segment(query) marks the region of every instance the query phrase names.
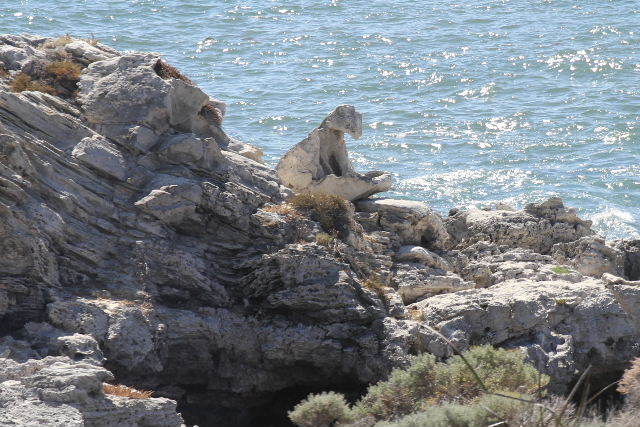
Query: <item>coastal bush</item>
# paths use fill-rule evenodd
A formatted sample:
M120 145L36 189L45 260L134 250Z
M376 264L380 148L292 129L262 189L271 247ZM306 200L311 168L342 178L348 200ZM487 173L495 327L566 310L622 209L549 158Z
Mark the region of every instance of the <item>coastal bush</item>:
M463 403L470 402L483 394L483 389L460 356L453 356L446 363L436 362L434 355L423 354L413 358L412 362L406 370L398 369L393 370L388 380L371 386L354 408L356 414L362 417L370 415L380 420L396 418L441 403L450 402ZM519 350L496 349L490 346L473 347L463 354L490 392L502 392L523 394L533 394L548 383L549 378L524 361L525 355Z
M35 91L46 93L53 95L57 95L58 94L57 90L50 85L39 81L33 81L29 75L23 73L19 73L10 83L10 88L12 92Z
M105 383L103 386L103 390L105 394L136 399L143 399L150 398L154 392L148 391L140 390L130 387L123 385L114 385Z
M476 402L468 404L446 403L428 408L423 411L405 416L395 421L377 423L375 427L469 427L486 426L501 422L508 426L534 426L539 424L535 422L537 417L539 419L545 415L540 413L540 409L525 402L499 396L485 395Z
M288 201L295 208L304 211L310 212L312 219L317 220L325 231L331 233L333 232L344 233L349 220L348 218L349 212L349 202L341 197L324 193L312 193L307 192L297 194Z
M336 422L347 423L352 420L351 411L343 395L335 392L325 392L318 394L311 394L304 400L295 406L293 410L288 413L289 419L299 427L329 427L335 425Z

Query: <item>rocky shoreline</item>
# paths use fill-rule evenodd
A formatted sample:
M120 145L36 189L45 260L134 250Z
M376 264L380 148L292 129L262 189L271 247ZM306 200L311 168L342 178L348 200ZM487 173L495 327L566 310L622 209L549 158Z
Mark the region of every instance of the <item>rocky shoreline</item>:
M537 368L551 377L551 389L562 394L590 364L595 383L612 383L640 352L640 240L605 241L557 197L516 211L502 204L491 210L453 210L443 218L424 203L368 197L391 187L391 176L383 172L356 173L349 160L343 134L362 135L362 116L351 106L340 106L283 158L275 170L262 163L260 149L229 138L222 128L227 106L206 94L154 53L118 52L98 42L68 38L4 35L0 36L0 254L0 425L96 426L232 426L279 425L292 405L312 391L345 389L356 392L408 362L411 355L427 351L444 360L453 352L430 328L435 328L462 350L480 344L523 349ZM124 384L155 393L139 399L105 393L104 383ZM328 193L327 199L295 201L294 191Z

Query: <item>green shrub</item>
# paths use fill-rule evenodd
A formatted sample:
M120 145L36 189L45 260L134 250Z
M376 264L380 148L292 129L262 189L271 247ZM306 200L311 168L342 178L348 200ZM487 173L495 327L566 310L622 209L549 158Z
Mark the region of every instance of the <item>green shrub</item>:
M297 425L301 427L329 427L334 425L336 421L342 423L347 423L352 420L351 411L348 406L343 395L335 392L324 392L319 394L311 394L304 400L295 406L293 410L288 413L290 420Z
M525 394L534 394L542 386L546 386L549 380L548 376L542 374L534 367L524 361L525 356L523 352L518 349L513 350L497 349L490 346L477 346L465 351L464 355L490 392L509 391ZM441 371L440 381L448 386L442 390L441 400L473 399L482 393L481 387L460 356L453 356L447 362L447 368Z
M349 220L349 202L338 196L322 193L301 193L292 197L289 202L294 208L305 211L310 212L312 219L318 221L324 230L329 233L335 233L343 234L347 231L347 227Z
M409 368L405 370L397 369L393 370L388 380L369 387L366 395L356 404L354 409L357 415L362 417L370 415L378 419L389 419L408 414L443 402L470 402L483 394L482 388L460 356L453 356L445 363L436 362L434 355L423 354L413 359ZM531 365L524 362L524 354L517 350L496 349L490 346L483 346L470 348L464 355L490 392L506 392L524 394L534 394L540 386L546 385L550 379L545 375L541 374Z
M406 370L394 369L391 373L387 381L382 381L369 387L365 396L355 405L354 410L358 417L363 417L370 415L378 419L387 419L411 413L418 409L420 402L435 395L439 387L437 383L437 372L438 364L433 354L424 353L413 358L410 365Z
M409 415L392 422L379 422L375 427L469 427L486 426L504 421L507 426L532 426L539 425L539 421L543 420L546 414L540 412L539 408L528 403L498 396L485 395L476 402L468 404L447 403L429 408L423 411Z

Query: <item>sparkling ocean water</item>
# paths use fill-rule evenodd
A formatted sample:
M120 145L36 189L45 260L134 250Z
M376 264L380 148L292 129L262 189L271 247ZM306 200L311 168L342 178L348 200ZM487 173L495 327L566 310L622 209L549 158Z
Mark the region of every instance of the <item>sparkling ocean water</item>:
M364 115L364 135L359 141L346 141L357 170L389 170L395 175L395 188L387 196L425 201L445 215L451 207L488 206L500 200L517 207L558 194L583 217L594 220L595 229L609 238L640 238L640 3L636 0L504 0L500 1L260 0L107 0L4 0L0 2L0 32L93 37L116 48L159 52L211 95L229 103L225 129L232 136L263 148L268 164L275 165L282 154L306 136L337 104L354 104Z

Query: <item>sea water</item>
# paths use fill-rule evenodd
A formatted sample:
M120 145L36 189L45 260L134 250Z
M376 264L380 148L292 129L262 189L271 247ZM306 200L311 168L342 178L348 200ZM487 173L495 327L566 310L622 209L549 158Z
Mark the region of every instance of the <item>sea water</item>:
M519 207L557 194L595 224L594 228L608 238L640 238L640 3L635 0L462 0L458 1L304 0L84 0L0 1L0 32L95 38L118 49L159 52L212 96L228 103L225 131L235 137L263 148L267 162L273 166L290 147L304 138L338 104L354 104L364 115L364 136L347 144L357 170L385 170L394 173L395 187L385 196L425 201L444 214L452 207L488 207L500 201Z

